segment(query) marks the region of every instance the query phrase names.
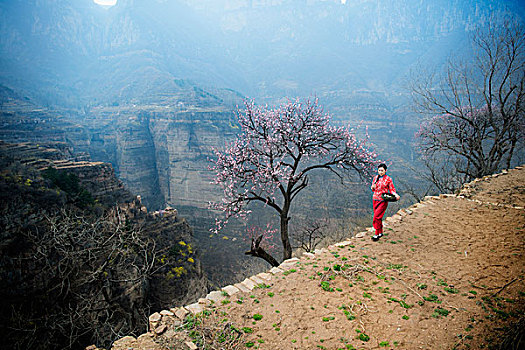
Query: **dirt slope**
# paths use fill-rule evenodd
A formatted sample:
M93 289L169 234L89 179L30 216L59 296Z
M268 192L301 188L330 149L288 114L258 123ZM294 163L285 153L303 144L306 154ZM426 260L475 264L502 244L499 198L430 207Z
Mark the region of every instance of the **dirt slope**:
M272 275L270 280L249 292L240 292L212 305L197 325L186 323L186 328L169 326L173 332L140 337L139 341L122 342L114 349L167 349L188 348L178 338L192 330L200 332L199 345L217 340L219 331L225 328L234 339L227 348L288 349L484 349L497 348L510 325L523 318L525 307L524 257L525 239L525 169L521 168L496 177L488 177L468 185L462 193L465 197L447 196L429 199L395 215L386 221L386 235L378 242L372 242L368 233L362 238L353 238L312 255L303 255L300 260L289 263L283 272ZM241 334L239 339L229 325L233 325Z

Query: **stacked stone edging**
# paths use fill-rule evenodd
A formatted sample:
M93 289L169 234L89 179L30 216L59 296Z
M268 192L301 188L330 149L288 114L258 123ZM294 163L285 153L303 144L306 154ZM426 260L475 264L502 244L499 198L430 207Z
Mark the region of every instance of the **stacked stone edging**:
M509 170L502 170L502 172L490 175L485 176L481 178L477 178L470 182L471 183L464 184L457 197L461 198L481 204L485 204L493 206L508 208L510 209L525 210L524 206L519 206L512 204L508 204L492 202L486 202L471 198L475 192L474 193L473 187L481 182L491 180L489 179L495 178L509 174ZM512 170L524 170L525 166L517 166Z
M205 307L214 303L218 303L230 296L240 293L248 293L260 284L265 284L277 278L278 275L293 268L303 258L310 259L318 255L324 254L337 247L344 247L354 243L355 238L364 238L372 232L373 228L369 227L344 241L336 243L325 248L317 249L313 252L306 252L302 254L301 258L295 257L284 261L277 267L272 267L268 272L264 272L247 278L241 282L223 287L220 291L213 291L207 294L206 298L201 298L195 303L177 308L173 308L154 313L149 318L149 323L150 333L144 334L139 337L147 336L150 337L162 334L168 329L167 324L174 325L181 325L185 317L190 313L195 315L204 311ZM472 196L472 187L479 182L508 174L508 170L504 170L500 173L486 176L482 178L476 179L464 185L458 194L441 194L438 196L425 196L423 200L410 206L411 207L401 209L393 215L384 220L388 223L392 223L401 222L405 216L412 215L415 211L437 203L439 200L450 197L459 198L481 204L485 204L514 209L524 210L524 207L500 203L484 202L479 200L468 198ZM137 339L127 336L115 342L114 346L118 344L122 345ZM187 348L191 350L197 349L197 346L191 342L186 342ZM525 168L525 166L519 166L514 169L520 170Z

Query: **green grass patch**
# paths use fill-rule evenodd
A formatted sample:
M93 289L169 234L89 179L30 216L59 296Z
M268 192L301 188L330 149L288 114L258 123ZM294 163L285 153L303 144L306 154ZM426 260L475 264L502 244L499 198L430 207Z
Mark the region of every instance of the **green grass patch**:
M249 334L253 333L253 329L249 327L244 327L243 326L242 331L245 333Z
M450 311L443 308L436 308L432 314L431 316L435 318L439 318L443 316L443 317L447 317L450 312Z
M320 285L322 289L329 292L333 292L334 290L334 288L330 287L330 283L327 281L322 281Z

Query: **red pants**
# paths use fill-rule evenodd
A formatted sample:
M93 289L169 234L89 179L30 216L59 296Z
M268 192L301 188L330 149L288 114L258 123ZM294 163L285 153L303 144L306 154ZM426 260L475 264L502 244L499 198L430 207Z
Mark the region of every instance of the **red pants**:
M373 213L374 211L373 220L373 226L375 230L375 235L382 234L383 232L383 228L382 219L384 215L388 205L388 202L384 201L381 201L373 200Z

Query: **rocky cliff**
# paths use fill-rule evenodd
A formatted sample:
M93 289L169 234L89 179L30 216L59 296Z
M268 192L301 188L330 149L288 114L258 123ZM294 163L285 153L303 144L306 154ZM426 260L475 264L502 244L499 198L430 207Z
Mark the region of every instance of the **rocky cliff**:
M117 175L132 192L140 194L147 207L151 209L159 209L167 205L189 205L204 208L209 200L217 199L218 192L210 186L211 176L207 169L208 157L212 155L212 148L222 145L231 140L238 129L232 110L220 105L213 97L208 97L203 90L201 100L187 96L181 97L174 96L154 104L136 104L117 106L95 106L85 113L74 111L39 108L35 105L17 98L10 97L5 99L0 112L0 139L9 142L31 141L36 143L41 142L65 142L74 152L89 155L91 159L112 164Z
M191 302L208 289L208 281L201 267L200 253L194 242L191 227L171 208L149 213L139 198L132 196L115 176L110 164L76 159L64 143L44 144L12 144L0 143L1 242L0 277L2 282L0 323L3 329L10 329L4 341L11 348L30 348L41 349L78 347L79 343L94 341L101 344L111 342L117 333L141 331L146 326L144 311L175 302ZM31 336L26 337L28 329L32 329Z

